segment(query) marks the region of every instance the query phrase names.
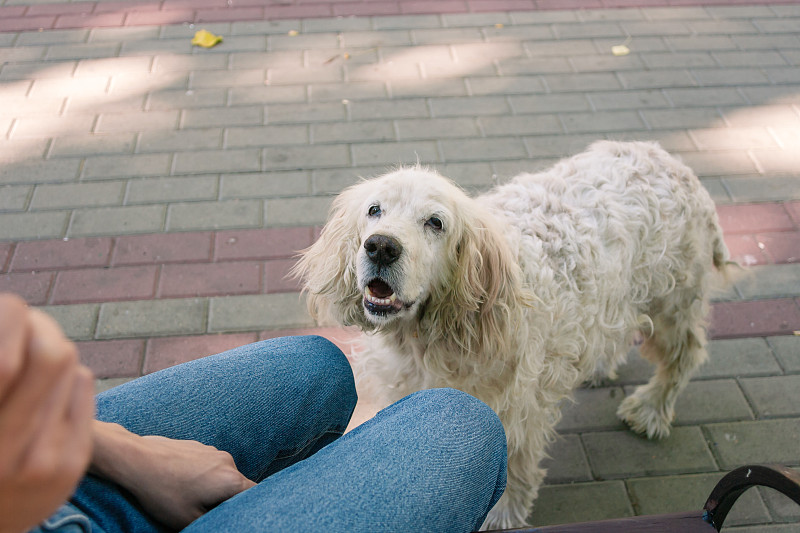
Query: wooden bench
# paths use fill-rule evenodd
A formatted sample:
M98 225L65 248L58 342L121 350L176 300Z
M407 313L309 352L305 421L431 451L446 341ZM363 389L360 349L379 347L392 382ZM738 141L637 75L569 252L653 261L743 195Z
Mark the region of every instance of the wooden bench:
M605 532L628 533L712 533L720 531L727 515L740 495L750 487L759 486L769 487L782 493L800 505L800 473L781 465L751 465L738 468L725 475L713 489L702 510L659 515L654 515L572 524L502 530L494 530L506 533L598 533Z

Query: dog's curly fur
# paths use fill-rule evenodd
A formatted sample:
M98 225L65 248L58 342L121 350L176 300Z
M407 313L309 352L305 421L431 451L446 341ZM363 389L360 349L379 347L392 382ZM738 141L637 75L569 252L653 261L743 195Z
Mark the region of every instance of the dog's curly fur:
M361 388L382 396L385 405L419 389L444 386L458 388L480 398L499 414L507 434L509 457L507 490L483 527L510 527L524 524L546 471L539 467L560 417L559 406L576 386L600 373L613 376L616 366L624 360L635 335L645 336L639 351L658 366L654 377L622 402L617 414L636 431L658 439L669 435L676 397L706 356L705 322L715 268L724 274L729 258L712 200L691 170L653 143L601 142L539 174L523 174L473 200L446 178L422 167L404 168L352 186L335 199L331 215L317 242L304 252L294 272L304 278L310 312L317 316L328 313L342 324L359 326L365 332L363 349L354 354L354 365Z

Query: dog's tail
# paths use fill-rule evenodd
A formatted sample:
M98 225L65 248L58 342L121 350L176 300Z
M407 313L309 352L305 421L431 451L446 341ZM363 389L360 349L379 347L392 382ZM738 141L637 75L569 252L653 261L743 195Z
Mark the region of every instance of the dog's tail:
M713 223L714 231L712 246L712 255L713 265L722 277L722 285L727 286L733 282L740 275L744 273L744 268L737 262L731 259L729 251L723 237L723 233L717 217L714 217Z

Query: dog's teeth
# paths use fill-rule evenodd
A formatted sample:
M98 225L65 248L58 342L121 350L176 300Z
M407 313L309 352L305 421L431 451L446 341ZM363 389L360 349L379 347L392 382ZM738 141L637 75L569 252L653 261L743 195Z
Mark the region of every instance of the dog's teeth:
M368 286L364 292L365 298L370 302L377 305L384 305L382 306L393 304L397 300L397 296L393 293L391 294L389 298L380 298L373 295Z

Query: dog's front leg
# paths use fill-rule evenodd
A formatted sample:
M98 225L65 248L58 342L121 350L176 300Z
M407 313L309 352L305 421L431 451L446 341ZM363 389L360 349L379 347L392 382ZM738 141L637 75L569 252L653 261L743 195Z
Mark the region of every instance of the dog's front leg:
M510 451L508 458L508 472L506 489L502 497L488 515L481 530L514 528L525 526L532 507L533 502L545 477L546 471L538 466L540 458L531 459L530 454Z

